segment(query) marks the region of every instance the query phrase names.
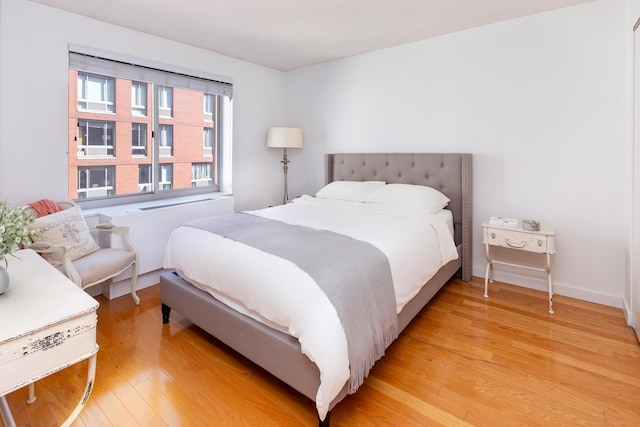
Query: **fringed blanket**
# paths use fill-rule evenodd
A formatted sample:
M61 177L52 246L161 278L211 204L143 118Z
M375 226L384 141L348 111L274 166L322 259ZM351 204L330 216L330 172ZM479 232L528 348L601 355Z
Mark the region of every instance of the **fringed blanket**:
M349 393L354 393L362 383L375 362L383 356L386 348L397 336L397 320L395 295L388 260L382 252L371 244L332 232L289 224L244 213L235 213L196 220L183 225L212 232L226 238L243 243L292 262L312 277L333 304L344 329L347 341L350 367Z

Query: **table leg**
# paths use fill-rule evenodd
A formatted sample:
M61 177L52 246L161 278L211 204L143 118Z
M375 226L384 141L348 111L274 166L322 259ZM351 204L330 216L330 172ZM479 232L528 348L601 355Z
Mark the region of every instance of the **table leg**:
M35 390L34 382L33 382L29 384L28 388L29 396L27 400L27 404L32 404L36 401Z
M484 297L488 299L488 284L489 282L493 283L493 264L491 259L490 246L489 244L485 244L485 252L487 263L485 274L485 278Z
M88 369L87 380L85 390L82 396L80 401L72 413L62 425L63 427L70 426L81 411L87 402L92 390L95 378L97 351L93 355L89 357L88 362Z
M0 397L0 416L5 427L16 427L16 425L9 407L6 400L6 398L4 395Z
M547 253L547 264L546 269L548 281L548 290L549 304L549 308L548 312L551 314L554 314L553 305L553 291L551 275L551 255Z

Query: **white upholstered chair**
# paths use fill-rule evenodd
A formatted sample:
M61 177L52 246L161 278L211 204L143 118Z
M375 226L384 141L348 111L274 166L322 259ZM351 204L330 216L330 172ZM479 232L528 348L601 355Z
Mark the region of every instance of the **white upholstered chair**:
M136 250L129 238L129 228L125 226L115 226L111 224L102 224L89 228L81 215L80 207L71 201L55 202L65 210L38 217L29 227L38 231L37 235L32 237L33 243L30 248L41 254L49 262L63 271L65 275L77 285L83 289L102 283L118 275L131 267L131 294L136 305L140 304L140 300L136 293L136 284L138 272L138 258ZM99 242L110 242L114 239L100 239L98 235L102 233L108 233L121 236L121 240L124 244L124 248L98 246L94 237L98 237ZM36 210L32 209L36 215Z

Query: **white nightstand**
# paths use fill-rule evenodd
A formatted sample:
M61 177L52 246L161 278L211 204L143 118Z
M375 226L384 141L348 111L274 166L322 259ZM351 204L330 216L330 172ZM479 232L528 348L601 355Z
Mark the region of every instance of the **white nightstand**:
M522 229L520 224L516 227L510 227L490 224L488 220L482 224L483 234L483 243L485 243L487 264L485 276L485 284L484 297L488 297L488 282L493 283L493 264L499 264L546 272L548 281L549 307L549 313L553 314L553 291L551 275L551 255L556 253L555 242L555 232L553 227L542 223L539 231L530 231ZM541 268L493 260L491 246L496 246L535 253L546 254L546 268Z

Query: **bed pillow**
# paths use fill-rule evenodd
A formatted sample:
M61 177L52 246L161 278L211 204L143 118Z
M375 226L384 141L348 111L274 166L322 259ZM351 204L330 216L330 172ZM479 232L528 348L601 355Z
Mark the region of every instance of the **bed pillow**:
M316 193L316 198L344 200L346 201L363 202L368 201L374 192L385 185L385 181L335 181L328 184Z
M429 213L435 213L446 207L450 199L439 191L433 188L419 185L403 184L387 184L374 192L368 201L372 203L376 203L399 207Z
M89 229L83 217L79 206L75 206L68 209L41 217L34 220L29 226L30 229L37 230L38 234L32 237L33 242L46 242L56 245L65 246L70 256L71 260L75 260L90 253L97 251L99 248L92 237ZM47 259L47 253L43 256Z

